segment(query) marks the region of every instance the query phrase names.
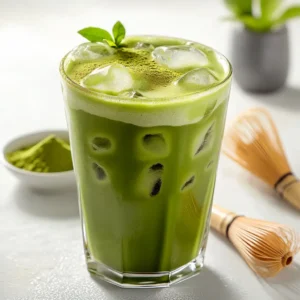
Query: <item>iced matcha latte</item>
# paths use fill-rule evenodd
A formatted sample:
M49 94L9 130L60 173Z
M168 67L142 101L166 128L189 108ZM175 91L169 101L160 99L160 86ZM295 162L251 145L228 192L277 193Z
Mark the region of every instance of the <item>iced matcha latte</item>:
M64 58L61 64L62 83L68 121L73 158L79 192L86 258L89 271L108 281L124 287L167 286L198 273L203 265L216 174L230 88L231 68L226 58L208 47L197 43L175 38L150 36L127 37L122 43L124 47L114 48L105 43L86 43L77 47Z

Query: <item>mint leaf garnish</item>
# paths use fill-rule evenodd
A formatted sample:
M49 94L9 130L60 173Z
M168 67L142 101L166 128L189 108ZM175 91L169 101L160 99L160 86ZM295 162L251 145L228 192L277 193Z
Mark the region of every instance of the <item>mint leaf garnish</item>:
M105 40L107 39L103 40L111 47L115 48L118 46L115 44L116 43L110 40Z
M114 38L112 38L112 35L107 31L101 28L95 27L87 27L82 29L78 31L78 33L91 42L106 42L110 47L119 48L117 47L122 47L121 43L126 35L126 31L124 26L123 25L120 21L117 21L114 25L112 30Z
M123 25L120 21L118 21L114 24L113 29L113 33L116 45L119 46L124 38L126 33L125 27Z
M108 40L113 41L113 39L109 32L103 29L95 27L86 27L86 28L79 30L78 33L87 39L91 42L101 42L104 40Z

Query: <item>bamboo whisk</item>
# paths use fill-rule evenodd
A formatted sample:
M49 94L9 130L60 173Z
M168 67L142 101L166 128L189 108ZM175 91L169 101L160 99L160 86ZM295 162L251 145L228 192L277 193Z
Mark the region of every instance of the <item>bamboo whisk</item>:
M212 210L211 223L211 227L218 231L229 239L253 271L263 277L272 277L279 273L283 268L291 264L294 256L299 250L299 238L295 231L288 227L280 224L259 220L257 220L241 216L215 205L214 205Z
M286 157L284 151L277 129L269 113L265 109L259 108L255 108L247 111L238 116L224 136L223 149L224 154L235 161L274 188L280 196L291 204L296 208L300 210L300 182L293 174Z

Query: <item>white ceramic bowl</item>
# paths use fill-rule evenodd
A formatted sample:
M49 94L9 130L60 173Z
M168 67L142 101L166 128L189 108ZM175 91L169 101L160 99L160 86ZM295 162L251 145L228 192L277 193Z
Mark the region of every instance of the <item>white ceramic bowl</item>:
M68 132L65 130L47 130L28 134L17 137L11 140L5 144L2 150L1 156L1 160L4 165L7 169L9 171L25 185L35 189L52 190L75 187L76 185L74 170L61 172L45 173L33 172L21 169L14 166L7 161L5 154L36 143L51 134L55 134L56 136L65 140L69 140Z

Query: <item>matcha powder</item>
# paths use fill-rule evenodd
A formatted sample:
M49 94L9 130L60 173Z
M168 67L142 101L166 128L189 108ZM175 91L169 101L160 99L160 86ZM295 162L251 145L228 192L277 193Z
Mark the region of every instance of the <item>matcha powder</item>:
M68 171L73 169L70 147L68 143L63 140L58 138L53 135L51 135L34 145L13 152L6 155L7 160L16 167L29 171L46 173L51 172L61 172Z
M144 88L151 90L158 86L166 86L182 75L181 73L167 68L163 66L158 65L151 57L149 51L123 48L119 48L115 55L101 59L101 60L88 63L78 63L74 65L72 70L70 74L70 78L79 84L83 78L89 74L94 70L100 67L104 67L115 63L120 64L130 69L140 81L142 77L147 84L145 84Z

